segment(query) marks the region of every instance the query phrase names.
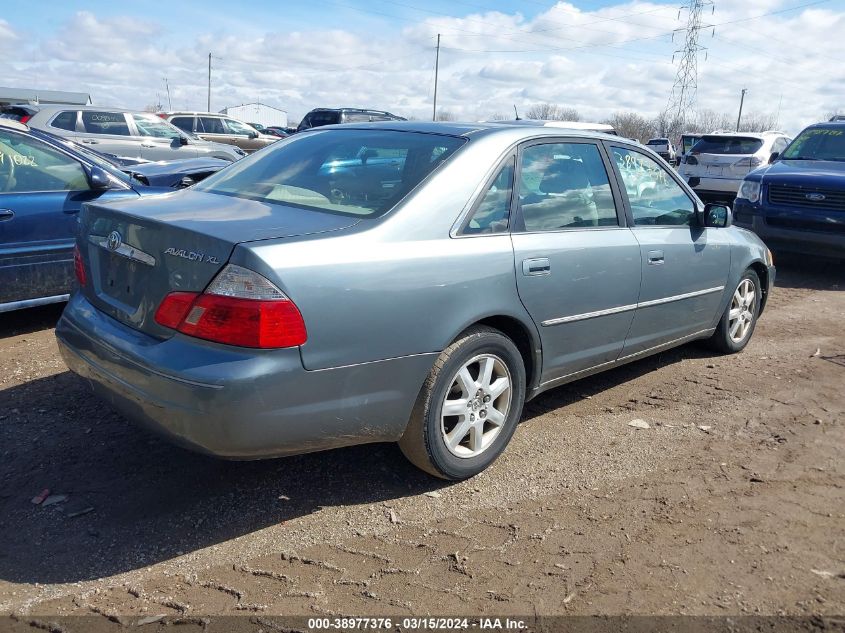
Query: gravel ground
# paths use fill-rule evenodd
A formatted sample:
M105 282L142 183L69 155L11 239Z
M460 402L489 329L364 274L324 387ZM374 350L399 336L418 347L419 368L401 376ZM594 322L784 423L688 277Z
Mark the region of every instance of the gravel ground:
M779 262L779 283L749 347L741 354L723 358L693 344L551 391L531 402L506 454L483 474L467 482L449 485L414 470L393 445L374 445L269 461L242 463L215 460L172 447L134 427L88 393L63 366L51 329L61 311L57 306L0 316L0 614L20 619L69 614L98 615L117 623L155 615L239 614L635 614L771 614L832 616L845 613L845 318L845 270L840 263ZM57 503L35 505L29 500L48 488ZM634 418L648 422L648 430L628 426Z

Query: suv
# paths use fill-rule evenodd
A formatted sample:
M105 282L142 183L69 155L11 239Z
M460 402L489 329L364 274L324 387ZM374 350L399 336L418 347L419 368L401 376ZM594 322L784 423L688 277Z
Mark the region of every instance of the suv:
M647 141L646 145L670 164L674 165L676 158L676 149L668 138L653 138Z
M751 229L773 248L806 254L845 258L845 120L815 124L803 130L781 154L771 154L771 163L748 174L741 184L734 206L735 224Z
M174 112L172 113L160 113L159 115L183 131L194 134L203 139L236 146L248 154L279 140L277 136L263 134L250 125L222 114L197 112Z
M353 108L339 108L335 109L323 108L317 108L307 113L297 127L297 132L310 128L335 124L383 121L405 121L406 119L385 111Z
M208 142L183 132L151 113L122 109L85 106L16 104L0 107L0 116L16 120L38 129L88 145L100 153L120 158L138 158L154 161L194 158L219 158L232 162L244 156L243 152L226 145Z
M711 199L732 202L743 179L749 172L767 163L772 153L782 152L792 139L777 130L758 133L721 132L703 135L684 158L678 170L702 199Z

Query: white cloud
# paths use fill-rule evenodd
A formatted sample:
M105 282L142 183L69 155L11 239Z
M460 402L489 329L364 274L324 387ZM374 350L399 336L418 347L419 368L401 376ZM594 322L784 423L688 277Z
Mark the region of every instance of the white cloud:
M581 11L575 3L558 2L531 19L520 13L480 12L455 18L436 16L403 28L373 32L321 28L310 24L286 24L286 31L256 32L257 24L214 24L215 31L180 37L178 25L161 23L146 15L103 18L81 10L55 31L23 35L13 24L0 19L0 52L5 52L4 84L90 92L96 103L141 108L158 100L167 105L163 77L169 78L173 107L205 109L208 50L213 52L212 108L259 100L288 110L294 120L315 106L368 106L426 119L431 113L435 34L443 34L438 102L457 116L471 120L512 113L514 103L523 111L533 102L546 101L577 108L585 118L602 119L615 111L634 110L652 116L664 108L674 80L673 51L681 46L682 32L672 43L670 33L679 26L677 5L635 0L593 11ZM700 31L700 42L710 50L699 58L698 107L735 113L741 88L748 88L746 111L775 112L780 105L781 126L794 132L829 111L845 108L845 37L845 10L830 3L762 17L754 17L796 5L782 0L751 0L741 3L719 2L715 14L703 16L715 28Z

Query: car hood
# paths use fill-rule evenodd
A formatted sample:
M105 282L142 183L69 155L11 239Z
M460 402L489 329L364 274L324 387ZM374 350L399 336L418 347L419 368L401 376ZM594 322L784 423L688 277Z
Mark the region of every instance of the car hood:
M175 233L182 231L203 235L232 244L243 242L299 236L335 231L351 227L359 223L360 218L307 209L281 204L273 204L225 195L186 189L155 196L147 196L130 201L116 201L100 205L112 212L116 212L172 227Z
M765 182L775 181L779 182L802 183L812 186L828 186L845 187L845 162L835 161L814 161L804 160L798 161L780 160L757 172Z
M231 164L228 160L212 158L189 158L170 161L164 161L141 163L129 166L123 169L126 173L139 174L151 178L168 175L186 175L202 171L216 171Z

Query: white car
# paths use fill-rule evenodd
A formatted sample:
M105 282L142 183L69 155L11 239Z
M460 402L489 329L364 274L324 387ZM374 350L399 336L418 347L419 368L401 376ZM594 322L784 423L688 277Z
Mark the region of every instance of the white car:
M751 171L769 162L772 154L782 152L793 139L778 131L769 131L760 133L742 133L722 132L704 135L683 158L678 171L702 199L709 198L724 200L733 200L745 176Z
M670 139L663 137L658 138L653 138L648 140L646 144L648 147L659 155L665 160L674 166L676 159L676 150Z

